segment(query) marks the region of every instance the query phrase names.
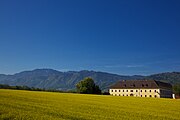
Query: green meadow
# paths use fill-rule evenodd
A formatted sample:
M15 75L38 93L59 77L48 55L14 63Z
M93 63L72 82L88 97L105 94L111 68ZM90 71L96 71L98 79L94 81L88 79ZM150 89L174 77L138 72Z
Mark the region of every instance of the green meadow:
M31 91L13 90L8 90L0 89L0 119L3 120L59 120L63 119L68 120L66 119L73 120L128 120L126 119L133 120L175 120L180 120L180 100L156 98L146 98L124 97L115 96L95 95L76 94L66 93L44 92Z

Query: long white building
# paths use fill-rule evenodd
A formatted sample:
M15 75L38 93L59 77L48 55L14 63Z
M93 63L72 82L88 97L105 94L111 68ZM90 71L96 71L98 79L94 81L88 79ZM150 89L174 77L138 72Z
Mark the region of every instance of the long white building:
M126 96L143 97L147 97L164 98L172 98L172 86L171 84L158 81L152 80L122 80L124 81L120 81L110 87L109 91L110 95L117 96Z

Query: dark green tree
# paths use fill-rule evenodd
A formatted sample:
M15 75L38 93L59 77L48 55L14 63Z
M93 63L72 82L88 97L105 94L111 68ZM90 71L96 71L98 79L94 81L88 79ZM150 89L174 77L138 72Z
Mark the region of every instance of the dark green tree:
M101 89L100 91L99 86L95 85L94 80L91 78L86 78L84 79L78 83L76 85L77 91L78 93L89 94L101 94Z
M180 96L180 84L176 84L173 86L173 90L175 94Z

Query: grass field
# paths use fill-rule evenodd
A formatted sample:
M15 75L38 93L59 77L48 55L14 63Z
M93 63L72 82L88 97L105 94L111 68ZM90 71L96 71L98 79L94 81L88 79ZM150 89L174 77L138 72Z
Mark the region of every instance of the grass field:
M76 94L62 93L42 92L7 90L0 89L0 120L9 120L14 119L19 120L40 120L45 119L49 120L64 119L84 120L87 119L98 120L102 119L103 120L116 120L120 119L124 120L127 119L136 120L134 119L141 120L149 120L147 119L156 120L180 120L180 100L167 99L149 98L122 97L107 96L97 95L86 95Z

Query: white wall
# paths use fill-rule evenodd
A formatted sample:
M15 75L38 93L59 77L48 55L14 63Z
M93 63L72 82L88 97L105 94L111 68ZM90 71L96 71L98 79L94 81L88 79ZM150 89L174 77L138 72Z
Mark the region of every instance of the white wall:
M109 91L110 95L117 96L129 96L133 95L135 97L155 97L159 98L160 96L160 90L158 89L109 89Z

